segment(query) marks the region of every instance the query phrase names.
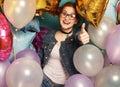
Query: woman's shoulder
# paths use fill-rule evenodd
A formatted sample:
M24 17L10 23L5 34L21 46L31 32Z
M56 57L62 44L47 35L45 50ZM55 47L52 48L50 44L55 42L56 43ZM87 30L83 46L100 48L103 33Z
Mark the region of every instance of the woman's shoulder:
M48 39L55 36L56 30L51 30L45 34L43 38L44 39Z
M45 36L54 35L55 35L56 31L57 30L49 30L51 31L47 32Z

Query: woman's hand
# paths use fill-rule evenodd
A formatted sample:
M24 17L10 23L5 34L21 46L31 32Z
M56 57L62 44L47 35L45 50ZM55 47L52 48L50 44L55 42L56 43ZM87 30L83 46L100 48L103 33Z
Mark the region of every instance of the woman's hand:
M81 29L80 33L78 35L78 40L82 42L84 44L88 43L90 39L89 36L89 35L85 29L85 23L83 23Z

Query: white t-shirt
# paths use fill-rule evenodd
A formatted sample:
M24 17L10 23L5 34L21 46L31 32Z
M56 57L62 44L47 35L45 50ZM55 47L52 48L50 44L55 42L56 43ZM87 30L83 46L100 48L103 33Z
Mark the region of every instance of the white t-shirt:
M50 57L47 64L45 66L43 70L43 71L45 74L46 75L54 82L60 84L64 84L67 78L66 73L65 75L65 71L61 62L61 58L59 52L60 45L58 45L56 44L53 49L50 55Z

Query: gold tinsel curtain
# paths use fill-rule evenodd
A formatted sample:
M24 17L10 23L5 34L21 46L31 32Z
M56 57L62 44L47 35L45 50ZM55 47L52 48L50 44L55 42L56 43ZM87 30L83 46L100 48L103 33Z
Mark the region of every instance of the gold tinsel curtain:
M90 22L96 27L98 27L99 24L101 19L103 16L107 6L109 0L76 0L76 7L78 12L81 16L85 18Z

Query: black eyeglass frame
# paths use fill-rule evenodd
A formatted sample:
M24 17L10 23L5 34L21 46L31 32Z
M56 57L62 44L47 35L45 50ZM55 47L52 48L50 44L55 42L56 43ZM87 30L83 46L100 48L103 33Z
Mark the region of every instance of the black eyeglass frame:
M72 20L76 18L76 14L69 14L66 12L61 12L60 16L64 18L66 18L68 16L70 20Z

